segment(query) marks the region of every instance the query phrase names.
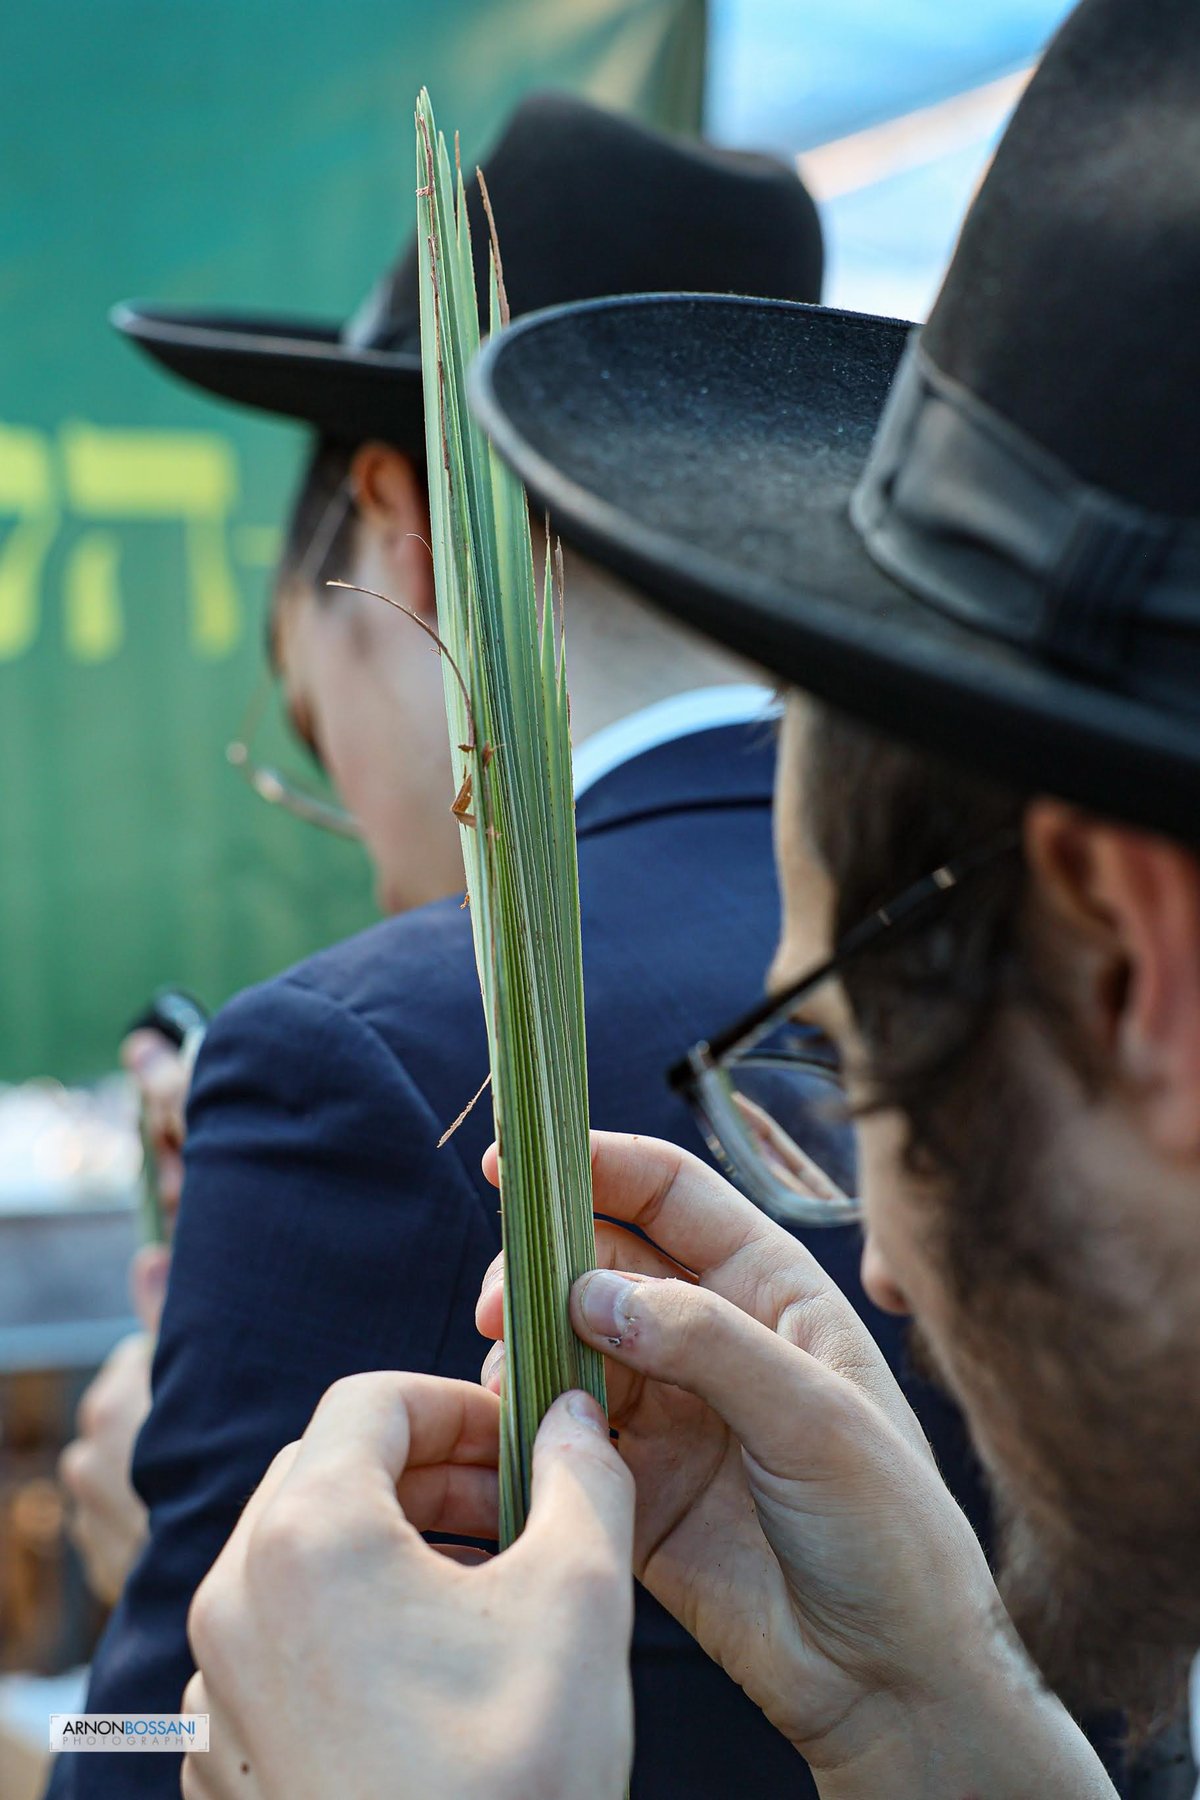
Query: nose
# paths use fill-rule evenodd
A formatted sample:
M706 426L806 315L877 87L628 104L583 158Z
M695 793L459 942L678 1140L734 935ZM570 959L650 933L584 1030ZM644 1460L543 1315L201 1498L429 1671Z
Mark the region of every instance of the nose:
M866 1294L877 1307L890 1314L906 1316L911 1310L904 1291L894 1280L873 1238L869 1234L864 1245L861 1263L861 1283Z

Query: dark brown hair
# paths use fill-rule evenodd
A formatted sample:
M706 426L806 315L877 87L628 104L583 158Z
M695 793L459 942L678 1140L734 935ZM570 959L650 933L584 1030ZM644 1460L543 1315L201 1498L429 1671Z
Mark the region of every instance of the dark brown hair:
M1032 991L1019 953L1027 874L1016 849L973 876L962 892L951 895L940 918L858 958L846 976L847 992L868 1058L869 1106L896 1106L908 1120L908 1160L919 1173L954 1173L960 1157L959 1129L951 1123L1004 1003ZM884 737L832 709L815 709L808 737L804 783L807 829L837 892L835 930L839 937L909 885L965 852L1016 830L1025 804L1021 796Z
M940 916L856 958L843 982L867 1063L859 1113L895 1108L905 1123L904 1160L911 1173L954 1197L953 1205L939 1209L944 1265L961 1302L1003 1266L1043 1287L1054 1284L1059 1245L1042 1210L1018 1204L1021 1180L1001 1181L1001 1170L1019 1146L1024 1168L1055 1138L1055 1111L1028 1072L1034 1041L1051 1044L1057 1062L1087 1101L1101 1092L1107 1071L1071 1000L1069 954L1036 903L1018 839L1028 797L877 734L833 710L815 710L807 742L804 778L808 832L837 892L835 928L839 936L915 881L989 840L1011 839L1011 847L950 894Z
M329 597L325 584L332 577L347 575L352 559L357 517L354 506L347 506L343 516L339 519L316 566L306 567L331 507L348 481L356 446L327 437L318 438L306 464L292 505L274 585L276 598L301 575L323 601Z

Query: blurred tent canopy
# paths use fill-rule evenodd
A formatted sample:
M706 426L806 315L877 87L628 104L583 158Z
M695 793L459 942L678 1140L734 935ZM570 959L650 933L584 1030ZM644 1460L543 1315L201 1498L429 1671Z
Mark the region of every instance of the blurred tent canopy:
M274 0L54 1L6 13L5 61L27 98L0 117L0 367L0 1081L45 1073L76 1080L111 1067L124 1025L158 984L183 983L211 1004L371 919L370 881L363 853L263 807L227 766L223 752L260 673L265 592L303 434L203 400L157 375L108 329L106 311L119 298L278 309L341 319L354 308L413 225L412 122L415 92L427 82L448 127L461 127L464 159L478 155L521 93L559 84L666 125L698 127L703 84L705 0L311 0L298 11Z

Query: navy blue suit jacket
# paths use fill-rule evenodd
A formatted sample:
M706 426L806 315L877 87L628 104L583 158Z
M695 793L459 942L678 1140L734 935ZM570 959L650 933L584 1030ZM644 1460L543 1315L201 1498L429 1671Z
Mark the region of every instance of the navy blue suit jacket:
M151 1536L94 1659L90 1711L175 1712L192 1668L184 1632L188 1603L276 1451L302 1432L322 1392L341 1375L387 1366L476 1379L485 1348L472 1323L481 1273L499 1247L497 1200L478 1167L491 1133L490 1108L482 1102L442 1150L436 1142L486 1074L486 1048L467 915L451 900L384 923L234 1000L214 1021L197 1066L189 1115L185 1186L153 1380L154 1406L136 1447L134 1479L150 1510ZM763 727L713 730L650 751L602 779L578 803L592 1120L595 1126L665 1136L705 1153L687 1108L666 1087L663 1070L688 1047L755 1001L776 941L778 918L769 811L774 755ZM733 1791L796 1795L814 1792L801 1762L738 1690L643 1593L635 1636L636 1795L723 1800ZM62 1756L49 1789L54 1798L177 1794L176 1757ZM944 1401L903 1374L949 1482L977 1524L983 1503L959 1422ZM902 1328L869 1306L858 1283L859 1235L846 1228L802 1235L869 1322L894 1367L903 1372Z

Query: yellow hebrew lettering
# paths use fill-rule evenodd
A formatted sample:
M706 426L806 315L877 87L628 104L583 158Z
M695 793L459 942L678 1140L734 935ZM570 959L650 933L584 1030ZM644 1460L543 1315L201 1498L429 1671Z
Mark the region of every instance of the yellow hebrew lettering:
M218 434L102 428L73 421L62 428L61 441L66 489L73 511L88 518L110 520L177 521L182 525L190 596L190 637L196 652L213 658L227 653L238 638L241 623L238 593L228 551L228 520L237 492L237 468L232 446ZM109 603L118 605L114 580L108 586Z
M278 564L283 542L283 532L279 527L270 525L243 525L234 532L234 548L240 561L247 567L272 569Z
M110 532L90 531L72 547L65 571L65 638L68 655L81 662L107 661L117 653L123 640L124 624L117 583L119 548L116 536Z
M0 424L0 516L16 515L16 523L8 530L0 547L0 663L20 656L33 642L39 623L41 576L45 560L60 522L48 439L36 430Z

